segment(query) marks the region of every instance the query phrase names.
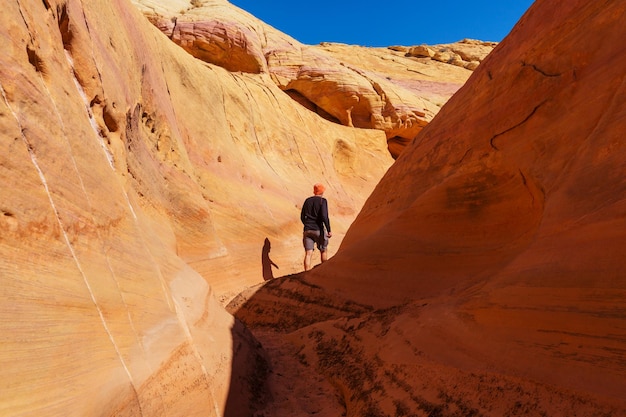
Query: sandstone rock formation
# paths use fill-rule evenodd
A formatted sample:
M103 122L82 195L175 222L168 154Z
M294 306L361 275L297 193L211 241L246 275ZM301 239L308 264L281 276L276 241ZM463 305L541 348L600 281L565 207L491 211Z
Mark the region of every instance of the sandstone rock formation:
M273 282L234 301L230 307L264 341L281 337L292 345L301 363L319 371L336 386L347 415L470 415L509 416L574 415L626 415L626 338L624 302L626 281L626 145L622 136L626 126L625 72L626 2L538 0L504 41L481 64L471 78L405 150L373 192L347 234L335 258L306 274Z
M625 415L624 253L625 174L623 78L624 1L598 2L539 0L511 34L477 69L467 86L418 135L371 194L392 161L386 141L412 142L408 132L433 103L433 114L470 74L446 48L467 62L458 45L434 47L432 57L422 49L373 49L334 44L304 46L264 25L224 1L141 2L153 9L151 25L127 0L9 0L0 17L0 217L0 415L205 416L280 415ZM330 261L308 273L262 282L268 258L281 268L274 274L291 274L301 269L299 206L317 180L327 183L334 233ZM250 288L228 306L253 332L223 310L219 302L245 286ZM331 84L329 105L316 96L319 86ZM153 24L184 40L179 48ZM196 47L216 63L191 56ZM369 200L344 240L343 236L370 194ZM346 107L355 96L371 105ZM215 22L206 26L206 11L215 11ZM197 11L202 23L185 25ZM216 41L200 43L199 32ZM326 84L313 84L318 74Z
M381 130L385 132L392 155L396 158L403 149L435 115L441 106L466 80L479 63L493 48L496 44L469 40L455 44L424 47L433 52L433 59L425 59L410 47L372 48L326 43L316 46L305 45L261 22L249 14L225 1L198 1L184 8L182 3L173 2L164 4L150 0L134 0L157 27L173 41L198 59L221 66L232 71L269 74L277 85L299 103L329 120L346 126Z
M392 161L382 131L350 128L326 121L293 101L272 82L268 74L237 73L197 60L163 36L126 0L80 2L76 0L12 0L4 4L0 25L3 53L0 57L0 318L0 416L33 415L44 416L129 415L155 416L245 414L254 390L252 375L262 378L263 357L252 349L256 344L215 299L262 281L262 253L266 239L271 242L271 258L283 275L301 270L299 205L312 191L312 183L324 181L333 216L333 253L366 198Z
M406 52L407 56L411 56L421 58L430 58L436 61L447 63L463 67L472 70L476 69L480 63L493 49L498 44L494 42L487 42L469 39L465 39L457 43L437 45L433 46L423 45L414 46L409 48L400 47L392 48L394 49Z

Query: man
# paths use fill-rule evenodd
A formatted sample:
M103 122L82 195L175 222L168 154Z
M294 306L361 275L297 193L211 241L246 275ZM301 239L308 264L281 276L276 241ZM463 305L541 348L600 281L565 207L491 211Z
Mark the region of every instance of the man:
M332 236L328 213L328 208L327 201L323 196L325 189L323 184L318 183L314 185L313 191L314 195L305 199L301 212L301 220L304 226L303 237L303 243L305 251L304 264L304 270L307 271L311 269L311 261L315 243L320 251L321 263L327 261L327 248L329 240Z

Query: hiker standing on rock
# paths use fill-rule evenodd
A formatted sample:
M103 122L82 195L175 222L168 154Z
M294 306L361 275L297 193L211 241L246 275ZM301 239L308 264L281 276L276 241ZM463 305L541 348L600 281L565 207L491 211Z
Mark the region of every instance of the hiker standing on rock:
M325 189L323 184L318 183L314 185L314 195L307 198L304 202L301 212L301 220L304 226L303 237L303 243L305 251L304 264L304 270L307 271L311 269L311 261L315 243L320 251L321 263L327 261L327 250L329 239L332 235L329 221L327 200L323 196Z

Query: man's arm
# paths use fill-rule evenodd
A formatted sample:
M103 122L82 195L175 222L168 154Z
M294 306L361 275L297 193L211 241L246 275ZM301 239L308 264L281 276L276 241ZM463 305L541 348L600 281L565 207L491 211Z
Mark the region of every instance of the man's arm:
M321 209L322 219L329 237L332 235L331 230L329 218L327 201L326 199L322 199L322 205Z

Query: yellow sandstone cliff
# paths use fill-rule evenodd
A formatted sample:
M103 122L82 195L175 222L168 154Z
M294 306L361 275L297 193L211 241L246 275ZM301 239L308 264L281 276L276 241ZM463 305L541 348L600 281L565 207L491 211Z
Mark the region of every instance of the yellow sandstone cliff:
M0 269L1 285L0 415L222 415L229 394L233 351L244 349L233 345L233 335L246 339L245 331L234 328L234 320L215 300L263 280L261 257L266 239L271 243L271 256L282 275L301 270L299 206L318 180L327 184L327 198L332 202L335 250L359 208L392 161L381 131L349 128L322 119L284 94L267 75L235 72L196 59L169 40L126 0L84 2L19 0L5 3L0 25L3 49L0 66Z

